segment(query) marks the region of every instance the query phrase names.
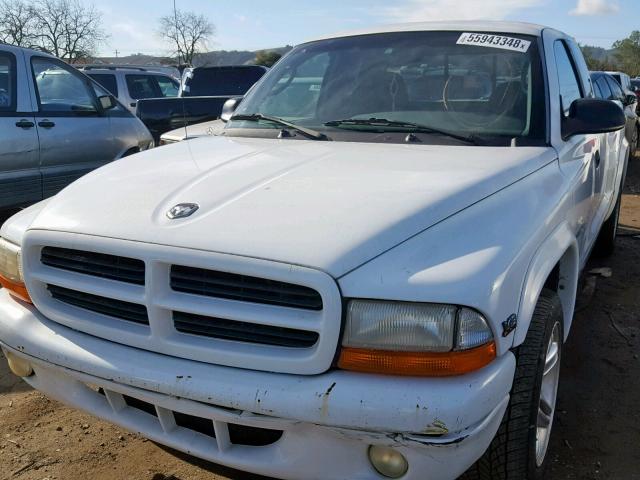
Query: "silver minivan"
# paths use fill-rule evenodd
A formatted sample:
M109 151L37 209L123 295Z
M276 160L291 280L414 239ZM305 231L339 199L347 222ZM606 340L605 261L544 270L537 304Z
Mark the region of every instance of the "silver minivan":
M79 71L53 56L37 51L0 44L0 210L31 204L55 194L67 185L90 171L112 161L153 146L152 137L142 123L102 87Z

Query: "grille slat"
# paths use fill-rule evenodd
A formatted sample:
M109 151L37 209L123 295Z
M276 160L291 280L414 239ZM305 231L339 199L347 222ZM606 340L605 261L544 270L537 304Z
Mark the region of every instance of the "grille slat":
M305 298L316 298L318 294L311 289L303 289L299 285L287 284L270 280L246 277L246 281L236 278L243 276L232 274L226 274L222 272L216 272L216 277L211 276L203 282L201 273L193 274L186 274L175 270L172 278L177 282L202 282L211 285L215 285L221 288L235 288L252 291L295 296Z
M54 285L48 284L47 288L53 298L63 303L104 315L140 324L149 325L148 313L145 306L137 304L113 299L69 289Z
M171 269L171 288L179 292L226 299L312 310L322 310L323 306L322 297L318 292L311 288L279 281L191 267L173 265Z
M217 318L174 311L173 315L175 328L179 332L221 339L283 347L300 348L310 348L318 341L318 334L315 332L285 328Z
M41 262L46 266L112 280L139 285L145 285L145 265L143 261L126 257L55 247L43 247L41 254Z

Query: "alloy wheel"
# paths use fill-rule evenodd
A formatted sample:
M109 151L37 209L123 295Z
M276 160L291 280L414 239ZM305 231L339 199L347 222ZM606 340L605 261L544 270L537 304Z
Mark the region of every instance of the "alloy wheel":
M560 331L560 325L557 321L555 324L547 346L537 415L536 428L536 463L538 467L543 464L548 447L554 417L559 380L561 344Z

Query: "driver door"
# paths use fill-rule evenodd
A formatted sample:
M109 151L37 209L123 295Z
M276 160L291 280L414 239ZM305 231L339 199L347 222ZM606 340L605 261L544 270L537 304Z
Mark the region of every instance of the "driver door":
M555 78L550 72L550 82L552 133L552 141L558 153L560 168L572 185L573 206L568 218L576 235L580 252L580 258L586 261L587 255L597 235L599 228L595 221L595 213L601 200L599 192L601 188L606 155L606 138L602 135L587 135L581 134L566 138L561 138L562 122L569 116L571 104L578 99L591 96L591 85L587 78L583 78L580 72L587 76L586 65L581 68L577 61L580 57L574 55L569 41L550 33L545 37L546 50L554 54L547 59L549 71L556 73Z
M117 154L111 132L109 118L102 115L98 105L96 96L89 79L63 62L53 58L34 55L30 58L38 107L36 115L36 124L40 142L40 167L43 185L43 198L50 197L72 182L92 170L113 160Z

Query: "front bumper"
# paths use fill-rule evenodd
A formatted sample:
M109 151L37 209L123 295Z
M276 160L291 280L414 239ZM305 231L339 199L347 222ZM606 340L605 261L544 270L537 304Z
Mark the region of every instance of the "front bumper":
M507 405L515 367L515 358L507 353L482 370L462 377L448 378L404 378L331 371L321 375L307 376L268 373L213 365L167 356L117 344L75 331L46 319L32 306L16 302L0 289L0 345L33 363L35 375L25 381L54 398L174 448L214 462L256 473L287 479L381 479L369 463L366 450L370 444L395 446L409 461L409 470L404 479L452 479L466 470L486 449L496 432ZM266 446L241 445L230 442L226 427L230 424L284 431L280 439ZM176 425L170 412L179 412L213 421L216 439ZM155 405L156 416L124 404L122 394ZM448 432L438 437L423 434L438 428ZM98 393L96 386L107 394Z

